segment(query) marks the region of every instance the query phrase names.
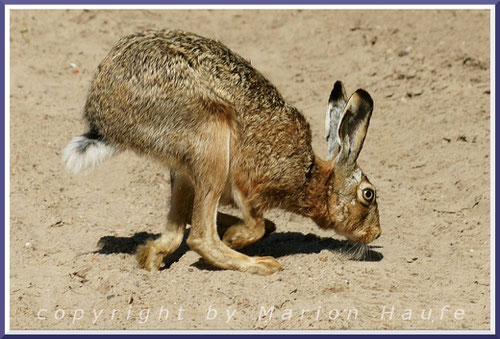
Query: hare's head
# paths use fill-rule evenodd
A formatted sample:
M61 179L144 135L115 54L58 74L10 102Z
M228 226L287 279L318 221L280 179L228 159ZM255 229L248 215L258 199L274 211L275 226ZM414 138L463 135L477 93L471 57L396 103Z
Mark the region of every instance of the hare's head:
M381 233L375 187L371 184L357 164L357 158L362 148L369 124L373 108L373 102L369 94L365 91L360 89L353 93L348 100L345 95L345 91L341 82L337 81L331 93L326 118L326 137L329 152L328 159L331 163L332 170L327 183L328 227L356 242L367 244L379 237Z

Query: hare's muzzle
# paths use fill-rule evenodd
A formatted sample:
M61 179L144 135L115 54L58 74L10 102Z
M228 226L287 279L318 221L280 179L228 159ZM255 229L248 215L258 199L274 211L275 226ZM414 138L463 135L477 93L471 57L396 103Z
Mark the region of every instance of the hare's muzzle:
M363 232L358 233L356 237L352 235L347 237L352 241L359 242L359 243L368 244L379 238L382 232L381 231L381 227L378 225L371 227L365 231Z
M380 225L376 225L378 226L374 226L371 230L369 230L363 240L365 240L366 241L361 241L367 244L377 239L381 236L381 229Z

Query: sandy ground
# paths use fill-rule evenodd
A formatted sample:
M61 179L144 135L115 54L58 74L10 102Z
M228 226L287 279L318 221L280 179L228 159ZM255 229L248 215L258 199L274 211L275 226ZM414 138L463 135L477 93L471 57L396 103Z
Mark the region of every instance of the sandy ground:
M150 11L15 10L11 12L10 61L10 325L12 329L443 329L490 329L490 12L454 10L438 11L236 11L232 10ZM168 268L154 274L139 268L133 254L138 243L163 231L169 198L169 171L132 153L123 153L87 176L72 176L61 165L61 150L72 137L85 132L81 114L89 81L99 62L122 35L149 28L177 28L219 39L236 52L248 59L279 88L287 100L301 109L310 122L314 135L313 147L323 157L327 148L323 139L325 106L334 81L343 80L349 92L361 87L370 92L376 102L371 125L359 163L378 190L378 199L383 232L365 261L352 261L339 251L343 238L318 229L311 220L277 210L265 215L276 223L277 231L244 253L276 256L285 270L266 277L211 269L184 245L167 263ZM239 211L224 209L236 215Z

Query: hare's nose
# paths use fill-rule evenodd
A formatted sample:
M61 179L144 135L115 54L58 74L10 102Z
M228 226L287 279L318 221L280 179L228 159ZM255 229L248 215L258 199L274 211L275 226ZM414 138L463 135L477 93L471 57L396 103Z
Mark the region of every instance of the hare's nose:
M381 232L380 230L378 234L375 238L376 239L377 239L381 236Z

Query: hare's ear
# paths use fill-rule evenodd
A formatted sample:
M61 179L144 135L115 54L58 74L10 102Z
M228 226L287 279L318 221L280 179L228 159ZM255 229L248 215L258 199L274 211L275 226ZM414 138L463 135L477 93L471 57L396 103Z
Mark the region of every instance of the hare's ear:
M333 159L338 152L340 148L340 141L338 137L338 128L340 120L346 106L347 101L344 87L341 81L336 81L330 95L325 120L325 128L326 130L325 137L328 144L328 159Z
M338 128L338 135L340 142L340 151L336 158L336 163L351 165L355 163L362 148L369 124L373 108L373 100L367 92L359 88L349 99L347 103Z

